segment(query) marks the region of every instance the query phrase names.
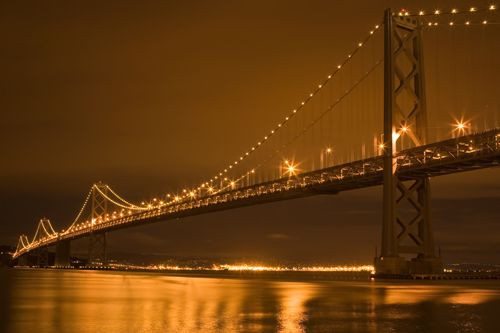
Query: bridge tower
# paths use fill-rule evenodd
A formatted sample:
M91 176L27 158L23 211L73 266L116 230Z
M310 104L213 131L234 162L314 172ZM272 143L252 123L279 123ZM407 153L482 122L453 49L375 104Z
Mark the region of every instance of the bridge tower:
M398 145L403 146L401 140L407 140L406 146L419 146L427 143L427 126L423 53L422 46L421 25L418 19L413 17L395 15L391 10L387 8L384 19L384 147L383 222L381 255L375 259L375 268L378 274L438 273L442 271L440 259L436 257L430 214L430 185L428 176L402 178L397 175L397 160L396 156ZM409 261L400 255L413 256Z
M108 192L107 186L100 182L93 185L92 192L91 212L90 219L92 226L105 219L107 212L107 200L105 197ZM106 233L102 231L92 231L89 236L88 259L88 263L95 265L107 265L106 250Z

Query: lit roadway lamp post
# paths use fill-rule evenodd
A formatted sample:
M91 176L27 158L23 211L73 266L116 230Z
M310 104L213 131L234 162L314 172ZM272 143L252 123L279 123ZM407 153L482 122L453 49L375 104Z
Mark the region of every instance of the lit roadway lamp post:
M382 141L381 143L379 143L377 147L378 147L378 155L382 155L384 151L385 147L385 145Z
M294 176L296 174L296 170L295 166L291 165L289 165L287 169L287 172L289 176L290 177Z
M291 162L287 160L285 160L284 163L284 175L288 175L289 178L296 175L298 170L296 166Z
M332 148L328 147L321 151L320 158L320 168L322 169L330 166L333 164L331 160L330 156L332 156L332 152L333 152Z
M458 121L456 121L456 123L454 125L453 133L455 137L463 136L463 135L467 134L467 131L470 126L467 122L465 122L462 120Z

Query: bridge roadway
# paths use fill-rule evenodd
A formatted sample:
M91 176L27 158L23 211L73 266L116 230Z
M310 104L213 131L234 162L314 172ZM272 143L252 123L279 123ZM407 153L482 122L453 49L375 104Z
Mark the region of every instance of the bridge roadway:
M161 207L155 207L146 211L115 216L101 221L77 225L52 237L47 237L33 243L29 247L17 253L16 257L35 249L51 246L61 240L73 240L87 236L91 233L99 233L173 219L259 204L323 194L335 194L343 191L381 185L383 180L383 156L377 156L298 175L236 189ZM398 166L396 172L401 178L409 180L424 176L431 177L498 166L500 165L500 128L488 131L459 137L400 151L394 157Z

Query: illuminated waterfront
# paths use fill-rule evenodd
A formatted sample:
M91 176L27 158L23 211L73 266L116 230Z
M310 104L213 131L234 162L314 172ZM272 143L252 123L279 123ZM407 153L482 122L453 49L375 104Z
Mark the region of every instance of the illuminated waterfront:
M228 271L279 272L374 272L374 269L373 265L347 265L325 266L275 266L243 263L241 264L214 264L210 267L199 267L175 265L169 265L163 264L142 266L138 265L112 264L108 266L116 269L133 270L143 270L160 271L164 270L169 271Z
M0 331L5 332L179 332L306 332L330 332L334 331L351 332L465 332L494 331L496 309L500 306L500 284L496 281L469 281L413 283L409 282L331 281L285 281L278 279L223 279L210 277L209 271L205 277L182 277L148 273L18 269L2 271L2 281Z

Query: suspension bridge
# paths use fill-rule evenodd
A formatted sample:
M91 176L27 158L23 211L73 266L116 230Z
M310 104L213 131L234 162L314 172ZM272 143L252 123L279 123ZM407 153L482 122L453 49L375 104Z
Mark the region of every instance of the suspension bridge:
M500 110L497 85L485 83L492 82L500 66L493 44L497 41L499 31L495 22L496 6L412 12L386 10L383 20L369 30L366 37L355 43L353 49L320 84L258 141L216 173L197 184L146 202L132 203L104 183L93 184L77 216L66 229L56 231L48 219L40 219L33 237L20 236L14 258L18 258L20 265L28 264L27 257L36 257L36 266L48 266L48 249L55 247L55 266L70 265L71 241L81 238L89 238L88 260L93 264L106 265L106 234L114 230L234 208L322 194L334 194L354 189L383 185L382 253L375 260L376 273L387 274L430 273L442 272L441 260L436 254L430 214L430 178L449 174L499 166L500 160L500 129L497 118ZM465 54L456 51L466 47ZM471 50L481 50L478 55Z

